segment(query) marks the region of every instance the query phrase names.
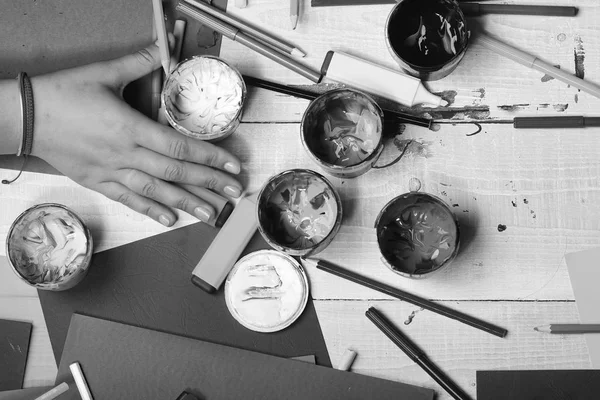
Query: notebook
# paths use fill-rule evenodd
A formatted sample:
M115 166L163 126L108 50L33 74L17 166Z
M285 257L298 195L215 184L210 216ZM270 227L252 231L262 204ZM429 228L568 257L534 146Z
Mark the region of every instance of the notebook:
M0 319L0 391L4 390L21 389L23 383L32 327L32 323Z
M96 400L111 399L137 399L154 400L175 399L184 389L207 399L214 400L260 399L265 400L306 400L357 399L432 400L434 394L432 390L406 384L323 367L300 361L292 360L140 328L75 314L72 320L59 369L57 382L72 382L69 365L76 361L80 363L92 394ZM74 388L64 396L65 400L79 398Z

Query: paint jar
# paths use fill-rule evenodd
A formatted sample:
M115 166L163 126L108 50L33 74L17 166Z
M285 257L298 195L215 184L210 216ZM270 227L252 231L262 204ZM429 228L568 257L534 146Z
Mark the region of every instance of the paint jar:
M304 114L301 123L301 141L310 158L327 173L340 178L350 178L365 174L376 162L384 149L383 138L383 112L376 102L369 95L353 89L339 89L327 92L311 101Z
M393 8L388 17L385 27L386 44L392 56L402 69L409 74L424 80L437 80L446 76L454 70L466 52L469 41L469 35L466 18L455 0L400 0Z
M194 138L213 142L221 140L232 134L239 125L247 92L246 85L239 71L220 58L205 55L194 57L179 63L166 80L161 97L167 120L178 132Z
M17 276L29 285L41 290L62 291L72 288L84 278L90 266L93 247L93 240L89 230L81 219L71 210L63 205L51 203L44 203L30 208L25 211L14 221L9 230L6 241L6 252L9 264Z
M238 261L228 275L225 284L225 298L227 307L234 318L243 326L256 332L275 332L284 329L293 323L302 313L308 301L309 287L307 276L303 268L293 257L274 250L261 250L249 254Z
M395 272L403 276L414 278L423 278L449 264L457 254L459 247L459 226L457 218L447 205L439 198L429 194L416 192L410 192L396 197L384 206L377 218L375 224L377 240L383 263Z
M257 203L257 217L259 231L267 243L275 249L294 256L307 256L316 254L327 247L339 230L342 219L342 204L339 196L331 184L326 178L314 171L305 169L292 169L280 173L269 179L259 192Z

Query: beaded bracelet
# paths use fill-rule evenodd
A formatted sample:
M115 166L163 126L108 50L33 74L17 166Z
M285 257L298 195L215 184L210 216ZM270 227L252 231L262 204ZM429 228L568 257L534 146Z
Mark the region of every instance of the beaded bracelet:
M27 74L24 72L20 72L17 77L17 81L20 95L22 122L22 139L17 152L17 156L25 156L18 175L13 180L2 180L2 184L10 184L19 178L26 164L28 157L32 153L34 123L34 110L33 91L31 81Z

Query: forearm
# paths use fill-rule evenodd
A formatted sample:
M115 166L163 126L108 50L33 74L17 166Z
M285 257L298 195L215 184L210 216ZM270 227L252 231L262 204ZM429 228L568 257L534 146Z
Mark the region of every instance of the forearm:
M22 126L20 97L16 79L10 80L0 80L0 154L17 154L21 140L21 134Z

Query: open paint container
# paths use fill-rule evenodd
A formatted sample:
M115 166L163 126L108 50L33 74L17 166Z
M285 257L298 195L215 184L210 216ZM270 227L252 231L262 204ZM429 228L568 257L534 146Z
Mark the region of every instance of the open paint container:
M326 178L314 171L305 169L292 169L280 173L269 179L259 192L257 203L257 215L259 231L267 243L275 249L294 256L307 256L320 252L331 242L341 226L342 216L342 204L339 196L331 184Z
M304 114L301 123L301 141L310 158L326 172L334 176L342 178L352 178L365 173L375 164L383 150L383 112L374 100L368 95L353 89L338 89L327 92L311 101Z
M225 296L227 307L234 318L241 324L249 329L260 332L273 332L281 330L292 324L302 313L308 301L309 287L307 276L301 265L293 257L274 250L261 250L249 254L242 258L234 265L225 282Z
M384 264L400 275L413 278L422 278L440 269L451 262L457 254L459 247L459 226L457 218L447 205L440 199L432 195L418 192L411 192L396 197L383 207L376 220L375 225L378 244Z
M59 291L70 289L84 278L90 266L93 247L93 241L90 231L79 217L72 211L63 205L51 203L44 203L30 208L25 211L14 221L9 230L6 241L6 252L9 264L17 276L26 283L38 289L46 290Z
M402 69L409 74L424 80L435 80L443 78L453 71L464 56L468 47L469 37L466 18L455 0L400 0L394 7L388 17L385 28L386 44L392 56Z
M179 63L166 80L162 94L162 103L164 107L167 120L179 133L198 139L209 141L216 141L224 139L234 132L240 123L247 90L243 79L239 71L220 58L205 55L194 57Z

